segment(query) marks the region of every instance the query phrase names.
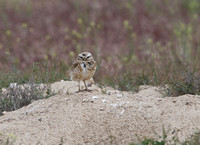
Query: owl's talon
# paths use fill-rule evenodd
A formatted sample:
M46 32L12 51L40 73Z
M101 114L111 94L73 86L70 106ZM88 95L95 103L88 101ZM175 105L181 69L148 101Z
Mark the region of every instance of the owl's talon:
M84 92L83 91L85 90L77 89L79 90L74 93Z
M83 90L86 91L91 92L92 90L87 89Z
M86 91L91 92L93 90L85 89L83 90L79 90L74 93L78 93Z
M74 93L79 93L83 91L84 90L79 90Z

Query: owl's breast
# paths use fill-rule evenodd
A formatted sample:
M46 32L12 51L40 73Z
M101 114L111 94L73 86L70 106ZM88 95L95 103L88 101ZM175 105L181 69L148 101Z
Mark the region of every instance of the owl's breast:
M94 76L95 70L88 69L87 67L83 66L82 67L82 74L83 80L88 80L92 78Z

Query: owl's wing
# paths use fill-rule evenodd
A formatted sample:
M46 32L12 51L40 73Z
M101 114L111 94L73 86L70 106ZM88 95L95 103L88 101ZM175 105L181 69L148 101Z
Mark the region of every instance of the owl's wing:
M92 60L91 63L92 61L92 65L89 70L91 71L95 71L97 66L96 61Z
M70 69L72 70L77 68L80 67L80 63L78 62L74 62L71 67Z
M80 62L76 62L78 61L74 62L69 70L69 74L76 72L81 72L82 70Z

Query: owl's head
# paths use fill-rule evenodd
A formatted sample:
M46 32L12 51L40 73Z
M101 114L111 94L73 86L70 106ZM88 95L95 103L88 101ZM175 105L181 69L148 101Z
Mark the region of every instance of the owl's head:
M77 60L78 61L89 61L93 60L93 57L91 53L87 52L83 52L79 54Z

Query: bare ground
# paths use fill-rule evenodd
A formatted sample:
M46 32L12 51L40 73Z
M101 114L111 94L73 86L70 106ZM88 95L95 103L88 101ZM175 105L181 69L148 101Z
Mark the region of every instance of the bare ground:
M189 137L196 131L200 131L200 96L194 95L185 95L177 97L165 97L161 90L159 88L148 86L141 86L139 93L123 92L109 88L104 88L103 90L96 86L92 87L93 92L86 92L74 93L77 89L76 83L69 81L63 81L52 84L52 88L57 94L51 98L35 101L31 104L15 111L11 112L4 112L4 115L0 117L0 132L6 135L13 134L17 137L15 144L30 145L40 144L45 145L59 145L60 143L68 145L81 145L85 144L92 145L101 145L108 144L125 145L131 142L137 142L139 138L147 137L158 138L159 135L162 135L163 127L167 130L168 140L174 136L176 136L182 141Z

